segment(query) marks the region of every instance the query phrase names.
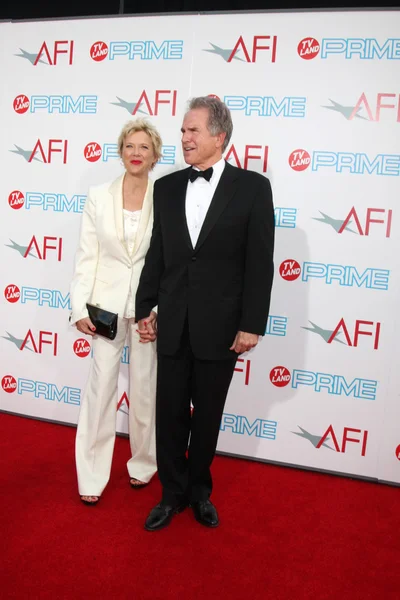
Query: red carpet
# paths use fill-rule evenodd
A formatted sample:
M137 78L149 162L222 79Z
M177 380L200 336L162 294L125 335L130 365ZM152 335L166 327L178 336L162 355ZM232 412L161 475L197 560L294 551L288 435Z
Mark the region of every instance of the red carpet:
M0 413L0 456L2 479L1 499L2 543L0 594L2 598L35 599L124 599L147 600L248 599L255 600L400 599L400 490L394 487L218 456L213 467L215 486L213 499L220 513L221 526L214 530L205 529L195 521L190 510L178 515L167 529L152 533L143 530L143 521L150 508L159 501L160 487L157 479L139 492L129 487L125 464L129 452L127 439L117 438L112 478L98 506L85 507L77 495L73 456L75 429L7 415Z

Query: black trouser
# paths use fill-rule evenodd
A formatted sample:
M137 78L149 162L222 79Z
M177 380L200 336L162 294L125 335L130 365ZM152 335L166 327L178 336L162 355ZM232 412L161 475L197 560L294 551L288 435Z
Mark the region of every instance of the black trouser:
M158 471L163 489L163 502L174 506L186 501L206 500L212 492L212 480L210 469L215 453L223 410L237 359L237 354L226 360L200 360L195 357L191 349L187 325L186 325L179 352L172 356L158 354L158 370L156 416L156 439ZM191 417L190 400L195 408Z

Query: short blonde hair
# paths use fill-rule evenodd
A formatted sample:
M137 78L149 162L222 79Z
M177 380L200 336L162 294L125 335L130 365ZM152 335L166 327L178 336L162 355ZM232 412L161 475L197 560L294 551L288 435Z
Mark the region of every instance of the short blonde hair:
M156 163L162 156L162 140L160 135L154 125L153 125L144 118L138 118L138 119L129 121L125 124L120 133L118 140L118 152L120 157L122 157L122 152L125 139L130 134L142 131L147 134L150 138L153 146L153 150L156 157L156 161L153 166L153 169Z

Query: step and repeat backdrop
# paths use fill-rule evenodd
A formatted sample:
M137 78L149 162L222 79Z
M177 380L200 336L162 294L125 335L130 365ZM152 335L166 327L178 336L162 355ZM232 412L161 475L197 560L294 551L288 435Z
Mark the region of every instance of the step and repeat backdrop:
M90 342L69 325L70 301L69 292L82 212L89 186L112 180L123 171L116 149L119 132L128 119L145 116L158 127L163 139L163 155L152 175L155 179L184 166L180 143L180 125L190 97L215 94L231 109L235 130L225 157L231 164L263 174L272 180L276 222L275 276L271 312L264 338L255 350L239 357L221 426L219 452L400 483L400 354L398 350L400 290L400 88L400 12L375 12L201 15L115 18L0 24L1 69L1 255L0 398L2 411L76 424L92 352ZM118 431L127 432L129 347L124 347L119 384Z

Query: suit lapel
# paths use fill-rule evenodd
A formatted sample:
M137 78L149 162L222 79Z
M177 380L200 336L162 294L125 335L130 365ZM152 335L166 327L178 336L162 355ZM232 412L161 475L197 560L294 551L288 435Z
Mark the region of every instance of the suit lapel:
M138 230L136 235L135 242L132 254L133 256L137 252L143 239L145 233L152 213L153 205L153 182L149 179L142 207Z
M233 196L236 190L237 170L227 163L226 162L225 167L213 197L208 211L199 235L195 248L197 251L201 245L202 245L225 208Z
M177 183L176 187L175 196L176 202L171 203L171 210L175 210L173 217L176 224L176 230L177 232L181 231L185 242L190 249L193 250L192 244L187 224L186 213L186 195L188 179L188 173L191 168L190 167L179 172L180 174L180 178Z
M113 198L114 210L114 219L117 237L124 248L125 252L128 252L128 249L124 239L124 233L123 210L123 194L122 190L124 175L122 175L114 181L109 187L109 191Z

